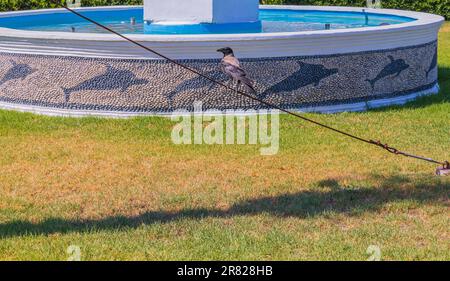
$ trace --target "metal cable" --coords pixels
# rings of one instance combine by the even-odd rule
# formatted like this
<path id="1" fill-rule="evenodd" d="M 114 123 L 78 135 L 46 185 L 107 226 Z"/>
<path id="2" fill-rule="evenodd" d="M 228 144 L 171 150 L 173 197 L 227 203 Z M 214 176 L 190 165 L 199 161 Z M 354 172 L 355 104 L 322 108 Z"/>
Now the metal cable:
<path id="1" fill-rule="evenodd" d="M 296 117 L 308 122 L 356 140 L 369 144 L 374 145 L 387 151 L 390 153 L 420 160 L 441 165 L 446 169 L 450 169 L 450 162 L 446 161 L 441 162 L 430 158 L 415 155 L 401 151 L 382 142 L 363 138 L 338 129 L 332 127 L 311 119 L 292 111 L 285 109 L 280 106 L 265 101 L 254 96 L 229 86 L 222 82 L 218 81 L 211 77 L 202 73 L 197 70 L 190 67 L 170 58 L 148 47 L 121 34 L 106 26 L 91 19 L 64 5 L 56 1 L 54 3 L 72 13 L 85 20 L 90 22 L 99 27 L 122 38 L 123 39 L 176 65 L 180 67 L 196 74 L 222 87 L 235 92 L 243 96 L 280 111 Z"/>

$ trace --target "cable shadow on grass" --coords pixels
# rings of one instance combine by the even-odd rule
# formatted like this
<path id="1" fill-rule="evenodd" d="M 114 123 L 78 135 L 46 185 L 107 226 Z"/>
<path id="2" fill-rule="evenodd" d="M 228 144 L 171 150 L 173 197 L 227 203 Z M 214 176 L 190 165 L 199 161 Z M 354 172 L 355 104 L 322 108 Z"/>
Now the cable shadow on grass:
<path id="1" fill-rule="evenodd" d="M 357 188 L 342 187 L 337 180 L 331 179 L 320 181 L 315 189 L 291 194 L 287 194 L 271 197 L 257 198 L 239 202 L 227 209 L 188 209 L 176 212 L 157 211 L 145 213 L 136 217 L 117 216 L 96 220 L 69 220 L 58 218 L 48 219 L 38 223 L 33 223 L 26 221 L 16 221 L 0 224 L 0 238 L 5 238 L 26 235 L 45 235 L 89 232 L 107 230 L 117 230 L 129 228 L 137 228 L 143 225 L 149 225 L 157 223 L 168 223 L 180 220 L 189 219 L 199 220 L 206 218 L 230 218 L 235 216 L 256 215 L 265 213 L 278 217 L 293 217 L 304 218 L 318 216 L 331 213 L 338 213 L 353 216 L 369 211 L 374 212 L 381 209 L 387 203 L 411 200 L 419 204 L 444 204 L 448 202 L 450 182 L 443 183 L 438 180 L 425 184 L 413 184 L 410 179 L 398 176 L 383 179 L 383 184 L 377 187 Z"/>

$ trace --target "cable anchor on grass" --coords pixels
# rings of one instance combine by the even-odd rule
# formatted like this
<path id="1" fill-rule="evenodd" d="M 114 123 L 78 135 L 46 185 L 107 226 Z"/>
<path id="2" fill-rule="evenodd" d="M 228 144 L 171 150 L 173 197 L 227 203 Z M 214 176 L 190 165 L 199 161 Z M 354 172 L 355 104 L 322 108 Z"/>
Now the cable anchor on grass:
<path id="1" fill-rule="evenodd" d="M 401 155 L 407 157 L 416 159 L 421 160 L 432 163 L 442 165 L 442 167 L 437 168 L 436 173 L 436 175 L 441 176 L 446 176 L 450 175 L 450 162 L 448 161 L 441 162 L 433 159 L 415 155 L 404 152 L 397 149 L 389 146 L 388 144 L 384 144 L 380 141 L 378 141 L 370 140 L 369 143 L 373 144 L 393 154 L 397 155 Z"/>
<path id="2" fill-rule="evenodd" d="M 443 165 L 443 167 L 439 167 L 436 171 L 436 175 L 441 176 L 450 176 L 450 162 L 446 161 L 445 161 Z"/>

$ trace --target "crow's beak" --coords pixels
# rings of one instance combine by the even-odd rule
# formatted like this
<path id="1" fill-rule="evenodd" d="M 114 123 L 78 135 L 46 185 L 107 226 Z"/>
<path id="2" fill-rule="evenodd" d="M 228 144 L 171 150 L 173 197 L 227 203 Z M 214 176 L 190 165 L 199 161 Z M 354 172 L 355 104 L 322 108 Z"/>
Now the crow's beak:
<path id="1" fill-rule="evenodd" d="M 218 49 L 217 52 L 219 52 L 223 53 L 225 51 L 222 49 Z"/>

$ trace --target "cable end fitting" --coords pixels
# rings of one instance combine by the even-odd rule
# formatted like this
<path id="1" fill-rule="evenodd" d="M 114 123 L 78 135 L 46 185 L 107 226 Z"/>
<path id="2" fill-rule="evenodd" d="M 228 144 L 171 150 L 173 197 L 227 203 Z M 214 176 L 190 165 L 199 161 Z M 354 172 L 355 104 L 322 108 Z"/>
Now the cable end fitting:
<path id="1" fill-rule="evenodd" d="M 445 161 L 443 164 L 443 166 L 438 168 L 436 171 L 436 175 L 439 176 L 450 176 L 450 163 L 449 161 Z"/>

